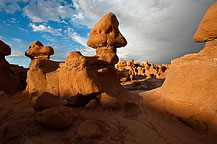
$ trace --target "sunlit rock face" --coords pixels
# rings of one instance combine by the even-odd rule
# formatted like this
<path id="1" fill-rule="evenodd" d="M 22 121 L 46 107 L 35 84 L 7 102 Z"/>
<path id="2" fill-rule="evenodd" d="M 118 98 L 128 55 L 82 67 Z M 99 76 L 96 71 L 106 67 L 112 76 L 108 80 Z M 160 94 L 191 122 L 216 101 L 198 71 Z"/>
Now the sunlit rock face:
<path id="1" fill-rule="evenodd" d="M 215 2 L 208 10 L 205 15 L 198 28 L 194 36 L 194 41 L 197 42 L 206 42 L 211 41 L 217 38 L 217 14 L 216 16 L 217 10 L 217 2 Z"/>
<path id="2" fill-rule="evenodd" d="M 110 13 L 105 16 L 95 25 L 93 29 L 90 33 L 90 37 L 87 44 L 96 49 L 97 53 L 96 55 L 91 57 L 87 57 L 83 56 L 80 52 L 76 51 L 72 51 L 66 58 L 64 62 L 58 62 L 49 60 L 50 56 L 55 53 L 52 48 L 48 46 L 44 47 L 42 43 L 38 41 L 32 43 L 29 48 L 26 52 L 26 56 L 31 57 L 31 62 L 29 66 L 29 70 L 27 76 L 27 86 L 26 91 L 32 94 L 32 98 L 34 97 L 40 97 L 41 93 L 47 92 L 53 95 L 66 99 L 70 105 L 80 106 L 85 105 L 91 100 L 102 93 L 117 97 L 117 98 L 127 92 L 119 83 L 117 77 L 117 73 L 114 65 L 118 60 L 116 53 L 116 48 L 127 45 L 125 38 L 121 34 L 118 29 L 118 24 L 119 24 L 115 15 Z M 106 39 L 98 40 L 96 38 L 105 38 Z M 33 103 L 38 101 L 34 98 Z M 97 33 L 93 31 L 97 31 Z"/>
<path id="3" fill-rule="evenodd" d="M 197 42 L 203 42 L 208 41 L 203 49 L 199 53 L 191 54 L 186 55 L 180 58 L 175 59 L 171 61 L 171 66 L 167 75 L 167 77 L 162 87 L 156 90 L 151 91 L 146 93 L 143 93 L 144 101 L 151 106 L 152 106 L 161 110 L 165 110 L 171 113 L 181 117 L 193 124 L 201 127 L 207 129 L 217 130 L 217 118 L 216 114 L 217 108 L 217 61 L 217 57 L 216 50 L 217 52 L 216 31 L 216 13 L 214 13 L 217 8 L 217 1 L 209 8 L 196 33 L 193 39 Z"/>

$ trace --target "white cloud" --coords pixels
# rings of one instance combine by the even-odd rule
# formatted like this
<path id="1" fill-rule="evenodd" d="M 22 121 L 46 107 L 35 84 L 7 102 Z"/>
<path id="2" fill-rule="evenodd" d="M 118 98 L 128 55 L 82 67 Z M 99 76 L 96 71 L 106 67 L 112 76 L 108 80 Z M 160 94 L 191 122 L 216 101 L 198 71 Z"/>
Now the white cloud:
<path id="1" fill-rule="evenodd" d="M 176 57 L 179 57 L 187 53 L 196 52 L 203 46 L 195 44 L 192 39 L 196 29 L 207 9 L 215 0 L 146 0 L 79 0 L 71 0 L 73 4 L 69 4 L 63 0 L 31 0 L 23 10 L 23 15 L 29 18 L 32 22 L 30 25 L 35 32 L 45 32 L 53 34 L 51 35 L 63 36 L 63 39 L 69 39 L 69 38 L 85 47 L 83 51 L 89 53 L 89 48 L 87 48 L 86 43 L 88 36 L 83 37 L 79 34 L 80 26 L 86 26 L 91 29 L 99 20 L 99 19 L 110 11 L 116 14 L 120 23 L 120 30 L 127 40 L 129 44 L 124 48 L 118 49 L 118 53 L 121 59 L 129 60 L 134 57 L 136 61 L 142 61 L 147 60 L 154 63 L 165 63 Z M 8 13 L 12 13 L 17 10 L 20 10 L 20 6 L 16 2 L 26 2 L 29 0 L 0 0 L 0 10 L 5 9 Z M 72 29 L 62 32 L 61 29 L 55 29 L 52 27 L 45 24 L 41 24 L 41 22 L 55 21 L 70 26 L 68 25 L 78 26 L 78 30 L 74 31 Z"/>
<path id="2" fill-rule="evenodd" d="M 62 36 L 61 31 L 63 30 L 59 28 L 60 29 L 55 29 L 49 26 L 43 25 L 44 24 L 37 25 L 30 23 L 29 26 L 32 27 L 33 31 L 36 32 L 45 32 L 50 33 L 57 36 Z"/>
<path id="3" fill-rule="evenodd" d="M 68 37 L 72 39 L 74 41 L 80 44 L 85 47 L 87 47 L 87 43 L 86 45 L 87 41 L 87 38 L 83 37 L 78 34 L 72 29 L 68 27 L 68 29 L 63 32 L 67 33 Z"/>
<path id="4" fill-rule="evenodd" d="M 60 19 L 69 18 L 73 15 L 74 12 L 72 8 L 72 5 L 68 4 L 62 0 L 31 0 L 29 5 L 26 6 L 23 10 L 23 15 L 26 16 L 34 22 L 41 22 L 56 21 L 60 22 Z"/>
<path id="5" fill-rule="evenodd" d="M 169 62 L 173 58 L 181 56 L 187 53 L 194 52 L 198 51 L 201 46 L 195 45 L 192 39 L 198 25 L 201 19 L 205 13 L 207 8 L 215 1 L 213 0 L 208 1 L 206 0 L 144 0 L 135 0 L 131 1 L 117 0 L 72 0 L 76 10 L 76 14 L 72 19 L 72 21 L 92 28 L 95 23 L 104 15 L 111 11 L 116 14 L 119 20 L 120 24 L 120 30 L 127 40 L 129 44 L 124 48 L 118 49 L 119 56 L 123 59 L 123 58 L 129 60 L 130 58 L 134 58 L 139 61 L 147 60 L 156 63 L 165 63 Z"/>
<path id="6" fill-rule="evenodd" d="M 29 1 L 27 0 L 0 0 L 0 11 L 3 10 L 4 10 L 8 13 L 13 13 L 18 10 L 22 10 L 21 9 L 19 5 L 18 2 L 24 2 L 25 3 Z"/>

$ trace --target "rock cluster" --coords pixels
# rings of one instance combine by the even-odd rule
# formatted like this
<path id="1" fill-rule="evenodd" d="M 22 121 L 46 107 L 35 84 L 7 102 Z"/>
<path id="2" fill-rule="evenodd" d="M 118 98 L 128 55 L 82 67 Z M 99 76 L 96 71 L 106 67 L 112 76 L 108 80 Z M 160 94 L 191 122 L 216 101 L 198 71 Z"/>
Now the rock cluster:
<path id="1" fill-rule="evenodd" d="M 104 105 L 103 101 L 105 96 L 109 97 L 108 100 L 112 99 L 112 101 L 105 100 L 109 103 L 117 103 L 121 96 L 128 92 L 120 85 L 117 76 L 117 72 L 114 66 L 118 61 L 116 53 L 117 48 L 125 46 L 127 43 L 126 39 L 122 36 L 118 29 L 119 22 L 113 13 L 108 13 L 94 26 L 89 35 L 88 45 L 96 50 L 96 55 L 91 57 L 86 57 L 77 51 L 72 51 L 66 58 L 64 62 L 58 62 L 50 60 L 50 55 L 54 54 L 53 48 L 49 46 L 44 47 L 42 43 L 38 41 L 33 42 L 25 53 L 31 60 L 29 67 L 30 68 L 27 74 L 27 83 L 26 92 L 30 93 L 31 97 L 31 100 L 35 110 L 39 112 L 38 119 L 39 121 L 52 127 L 62 128 L 66 126 L 54 126 L 58 123 L 49 123 L 49 121 L 55 115 L 52 108 L 59 106 L 58 111 L 63 111 L 64 109 L 60 107 L 71 106 L 71 107 L 86 106 L 87 107 L 91 105 L 90 103 L 97 99 L 97 103 Z M 57 117 L 61 122 L 61 113 Z M 69 117 L 62 112 L 64 117 L 68 118 Z M 72 123 L 66 122 L 70 124 Z"/>
<path id="2" fill-rule="evenodd" d="M 2 41 L 0 39 L 0 91 L 3 91 L 7 93 L 15 93 L 24 90 L 26 86 L 26 81 L 25 83 L 26 77 L 26 69 L 20 66 L 14 65 L 9 64 L 5 58 L 5 56 L 7 56 L 11 55 L 11 50 L 10 46 L 6 44 Z"/>
<path id="3" fill-rule="evenodd" d="M 164 79 L 166 78 L 166 74 L 168 70 L 169 66 L 170 65 L 164 65 L 166 64 L 161 65 L 155 64 L 157 65 L 150 64 L 146 61 L 142 62 L 143 63 L 134 62 L 134 61 L 132 58 L 129 62 L 123 61 L 119 61 L 119 63 L 115 66 L 118 72 L 118 77 L 120 82 L 128 81 L 131 80 L 131 81 L 137 79 L 152 78 L 154 77 L 158 79 Z"/>
<path id="4" fill-rule="evenodd" d="M 172 60 L 170 68 L 165 81 L 162 87 L 156 90 L 151 91 L 143 94 L 144 100 L 147 103 L 162 110 L 165 110 L 171 113 L 181 117 L 190 123 L 204 128 L 209 129 L 217 130 L 217 118 L 216 113 L 217 109 L 216 105 L 217 101 L 217 60 L 217 30 L 216 32 L 217 20 L 216 14 L 217 10 L 217 2 L 215 2 L 208 10 L 197 31 L 195 34 L 194 39 L 197 42 L 207 42 L 204 48 L 198 53 L 185 55 L 183 57 Z"/>

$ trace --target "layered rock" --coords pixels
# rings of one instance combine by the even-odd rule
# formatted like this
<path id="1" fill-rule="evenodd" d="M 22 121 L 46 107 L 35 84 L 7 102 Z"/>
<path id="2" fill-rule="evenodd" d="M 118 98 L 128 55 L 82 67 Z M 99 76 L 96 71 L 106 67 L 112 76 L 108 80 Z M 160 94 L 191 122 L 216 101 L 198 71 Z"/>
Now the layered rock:
<path id="1" fill-rule="evenodd" d="M 182 118 L 189 123 L 206 129 L 210 129 L 217 130 L 217 118 L 216 114 L 217 108 L 216 104 L 217 102 L 217 79 L 216 77 L 217 73 L 216 48 L 217 50 L 215 35 L 214 37 L 215 30 L 213 26 L 217 25 L 216 17 L 210 14 L 216 15 L 214 13 L 217 9 L 217 3 L 214 3 L 208 11 L 201 23 L 193 39 L 197 42 L 210 41 L 206 43 L 206 47 L 198 53 L 194 54 L 189 54 L 177 59 L 172 60 L 170 68 L 165 81 L 162 87 L 156 90 L 151 91 L 146 93 L 143 93 L 144 101 L 151 106 L 152 106 L 161 110 L 165 110 L 169 112 Z M 211 21 L 212 26 L 207 26 L 209 21 Z"/>
<path id="2" fill-rule="evenodd" d="M 105 16 L 95 25 L 93 29 L 90 33 L 90 37 L 88 41 L 88 45 L 96 49 L 96 55 L 91 57 L 87 57 L 83 56 L 80 52 L 76 51 L 71 52 L 67 57 L 64 62 L 57 62 L 49 60 L 50 56 L 54 53 L 52 48 L 48 46 L 44 47 L 42 43 L 38 41 L 31 43 L 29 50 L 26 51 L 26 56 L 31 58 L 30 68 L 27 75 L 27 86 L 26 91 L 32 95 L 32 101 L 35 106 L 36 110 L 41 110 L 45 109 L 49 107 L 61 105 L 65 104 L 60 99 L 56 99 L 53 95 L 67 101 L 66 105 L 73 106 L 84 106 L 97 96 L 103 93 L 113 96 L 118 99 L 122 95 L 127 92 L 119 83 L 117 77 L 117 73 L 114 65 L 118 60 L 116 53 L 116 49 L 127 44 L 126 40 L 121 34 L 118 29 L 118 23 L 117 19 L 114 14 L 110 13 Z M 51 104 L 45 105 L 45 100 L 51 96 L 55 104 Z M 45 92 L 49 93 L 50 96 L 42 97 L 41 94 Z"/>
<path id="3" fill-rule="evenodd" d="M 20 66 L 10 64 L 6 61 L 5 56 L 11 55 L 11 50 L 10 46 L 6 44 L 2 41 L 0 39 L 0 91 L 3 91 L 7 93 L 15 93 L 24 90 L 26 85 L 25 81 L 26 79 L 26 69 Z"/>

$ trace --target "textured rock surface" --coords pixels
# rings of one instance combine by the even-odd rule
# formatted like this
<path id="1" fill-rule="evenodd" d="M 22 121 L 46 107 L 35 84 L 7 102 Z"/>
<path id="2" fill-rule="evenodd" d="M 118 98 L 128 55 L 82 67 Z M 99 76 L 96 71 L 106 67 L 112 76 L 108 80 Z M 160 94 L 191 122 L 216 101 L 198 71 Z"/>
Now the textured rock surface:
<path id="1" fill-rule="evenodd" d="M 101 19 L 92 29 L 89 34 L 89 38 L 87 44 L 89 46 L 96 49 L 99 47 L 104 47 L 111 46 L 115 48 L 123 47 L 127 45 L 127 42 L 125 38 L 123 37 L 118 28 L 119 24 L 119 23 L 116 17 L 113 13 L 110 12 Z"/>
<path id="2" fill-rule="evenodd" d="M 53 107 L 59 106 L 63 106 L 67 104 L 67 101 L 63 99 L 62 99 L 59 97 L 49 93 L 45 92 L 38 97 L 34 97 L 32 100 L 32 102 L 34 110 L 39 111 L 43 111 L 41 110 L 47 109 Z"/>
<path id="3" fill-rule="evenodd" d="M 118 29 L 118 23 L 117 19 L 115 15 L 111 13 L 107 14 L 109 15 L 104 16 L 100 22 L 96 24 L 90 34 L 89 42 L 92 47 L 96 48 L 96 55 L 91 57 L 87 57 L 83 56 L 80 52 L 76 51 L 71 52 L 67 57 L 64 62 L 57 62 L 49 60 L 49 56 L 54 53 L 44 50 L 43 44 L 38 41 L 34 42 L 30 45 L 30 49 L 26 51 L 26 55 L 30 57 L 32 60 L 30 64 L 30 69 L 27 74 L 27 86 L 26 91 L 31 94 L 35 93 L 36 96 L 42 94 L 43 92 L 47 92 L 60 97 L 67 99 L 71 106 L 83 106 L 87 104 L 90 100 L 94 98 L 101 93 L 107 93 L 114 96 L 119 97 L 127 92 L 119 83 L 117 77 L 117 73 L 114 65 L 118 59 L 116 52 L 117 47 L 125 46 L 127 43 L 124 37 L 120 33 Z M 98 31 L 101 38 L 101 34 L 106 36 L 106 44 L 102 41 L 95 41 L 98 34 L 95 35 L 94 31 Z"/>
<path id="4" fill-rule="evenodd" d="M 98 137 L 103 135 L 102 130 L 101 132 L 99 128 L 93 120 L 87 120 L 81 124 L 78 129 L 78 132 L 77 132 L 79 136 L 83 137 L 90 138 Z"/>
<path id="5" fill-rule="evenodd" d="M 197 42 L 204 42 L 211 41 L 217 38 L 217 14 L 216 16 L 217 10 L 217 2 L 215 2 L 208 10 L 200 24 L 194 36 L 194 41 Z"/>
<path id="6" fill-rule="evenodd" d="M 108 63 L 108 64 L 115 65 L 118 61 L 119 60 L 117 55 L 116 54 L 116 48 L 123 47 L 127 45 L 127 42 L 125 38 L 123 37 L 118 28 L 119 24 L 119 23 L 116 17 L 113 13 L 110 12 L 101 19 L 93 28 L 90 32 L 89 34 L 89 38 L 87 44 L 89 46 L 96 49 L 96 57 L 98 57 L 98 60 L 101 60 Z"/>
<path id="7" fill-rule="evenodd" d="M 217 74 L 216 45 L 216 40 L 211 39 L 208 34 L 212 33 L 216 33 L 215 29 L 209 29 L 209 31 L 201 31 L 205 19 L 209 18 L 207 22 L 211 21 L 213 25 L 212 21 L 216 21 L 216 16 L 209 16 L 212 11 L 216 9 L 216 2 L 208 11 L 198 29 L 199 32 L 195 33 L 196 37 L 201 36 L 203 39 L 205 35 L 206 36 L 204 40 L 205 41 L 209 40 L 206 45 L 205 48 L 198 53 L 194 54 L 189 54 L 177 59 L 172 60 L 170 68 L 165 81 L 162 87 L 158 89 L 148 92 L 142 94 L 144 99 L 145 103 L 153 107 L 169 112 L 182 118 L 186 121 L 195 126 L 198 126 L 205 129 L 211 129 L 217 131 L 217 104 L 216 106 L 217 100 Z M 203 41 L 202 39 L 198 41 Z M 213 13 L 215 15 L 217 14 Z"/>
<path id="8" fill-rule="evenodd" d="M 54 53 L 54 52 L 53 48 L 49 46 L 44 46 L 40 41 L 37 41 L 33 42 L 29 47 L 29 51 L 28 49 L 25 53 L 25 55 L 32 59 L 39 57 L 45 57 L 49 59 L 50 55 L 53 55 Z"/>
<path id="9" fill-rule="evenodd" d="M 39 122 L 44 124 L 52 128 L 66 128 L 72 125 L 75 120 L 77 116 L 73 111 L 71 108 L 62 106 L 58 106 L 60 107 L 55 107 L 49 108 L 41 112 L 37 112 L 36 118 Z"/>

